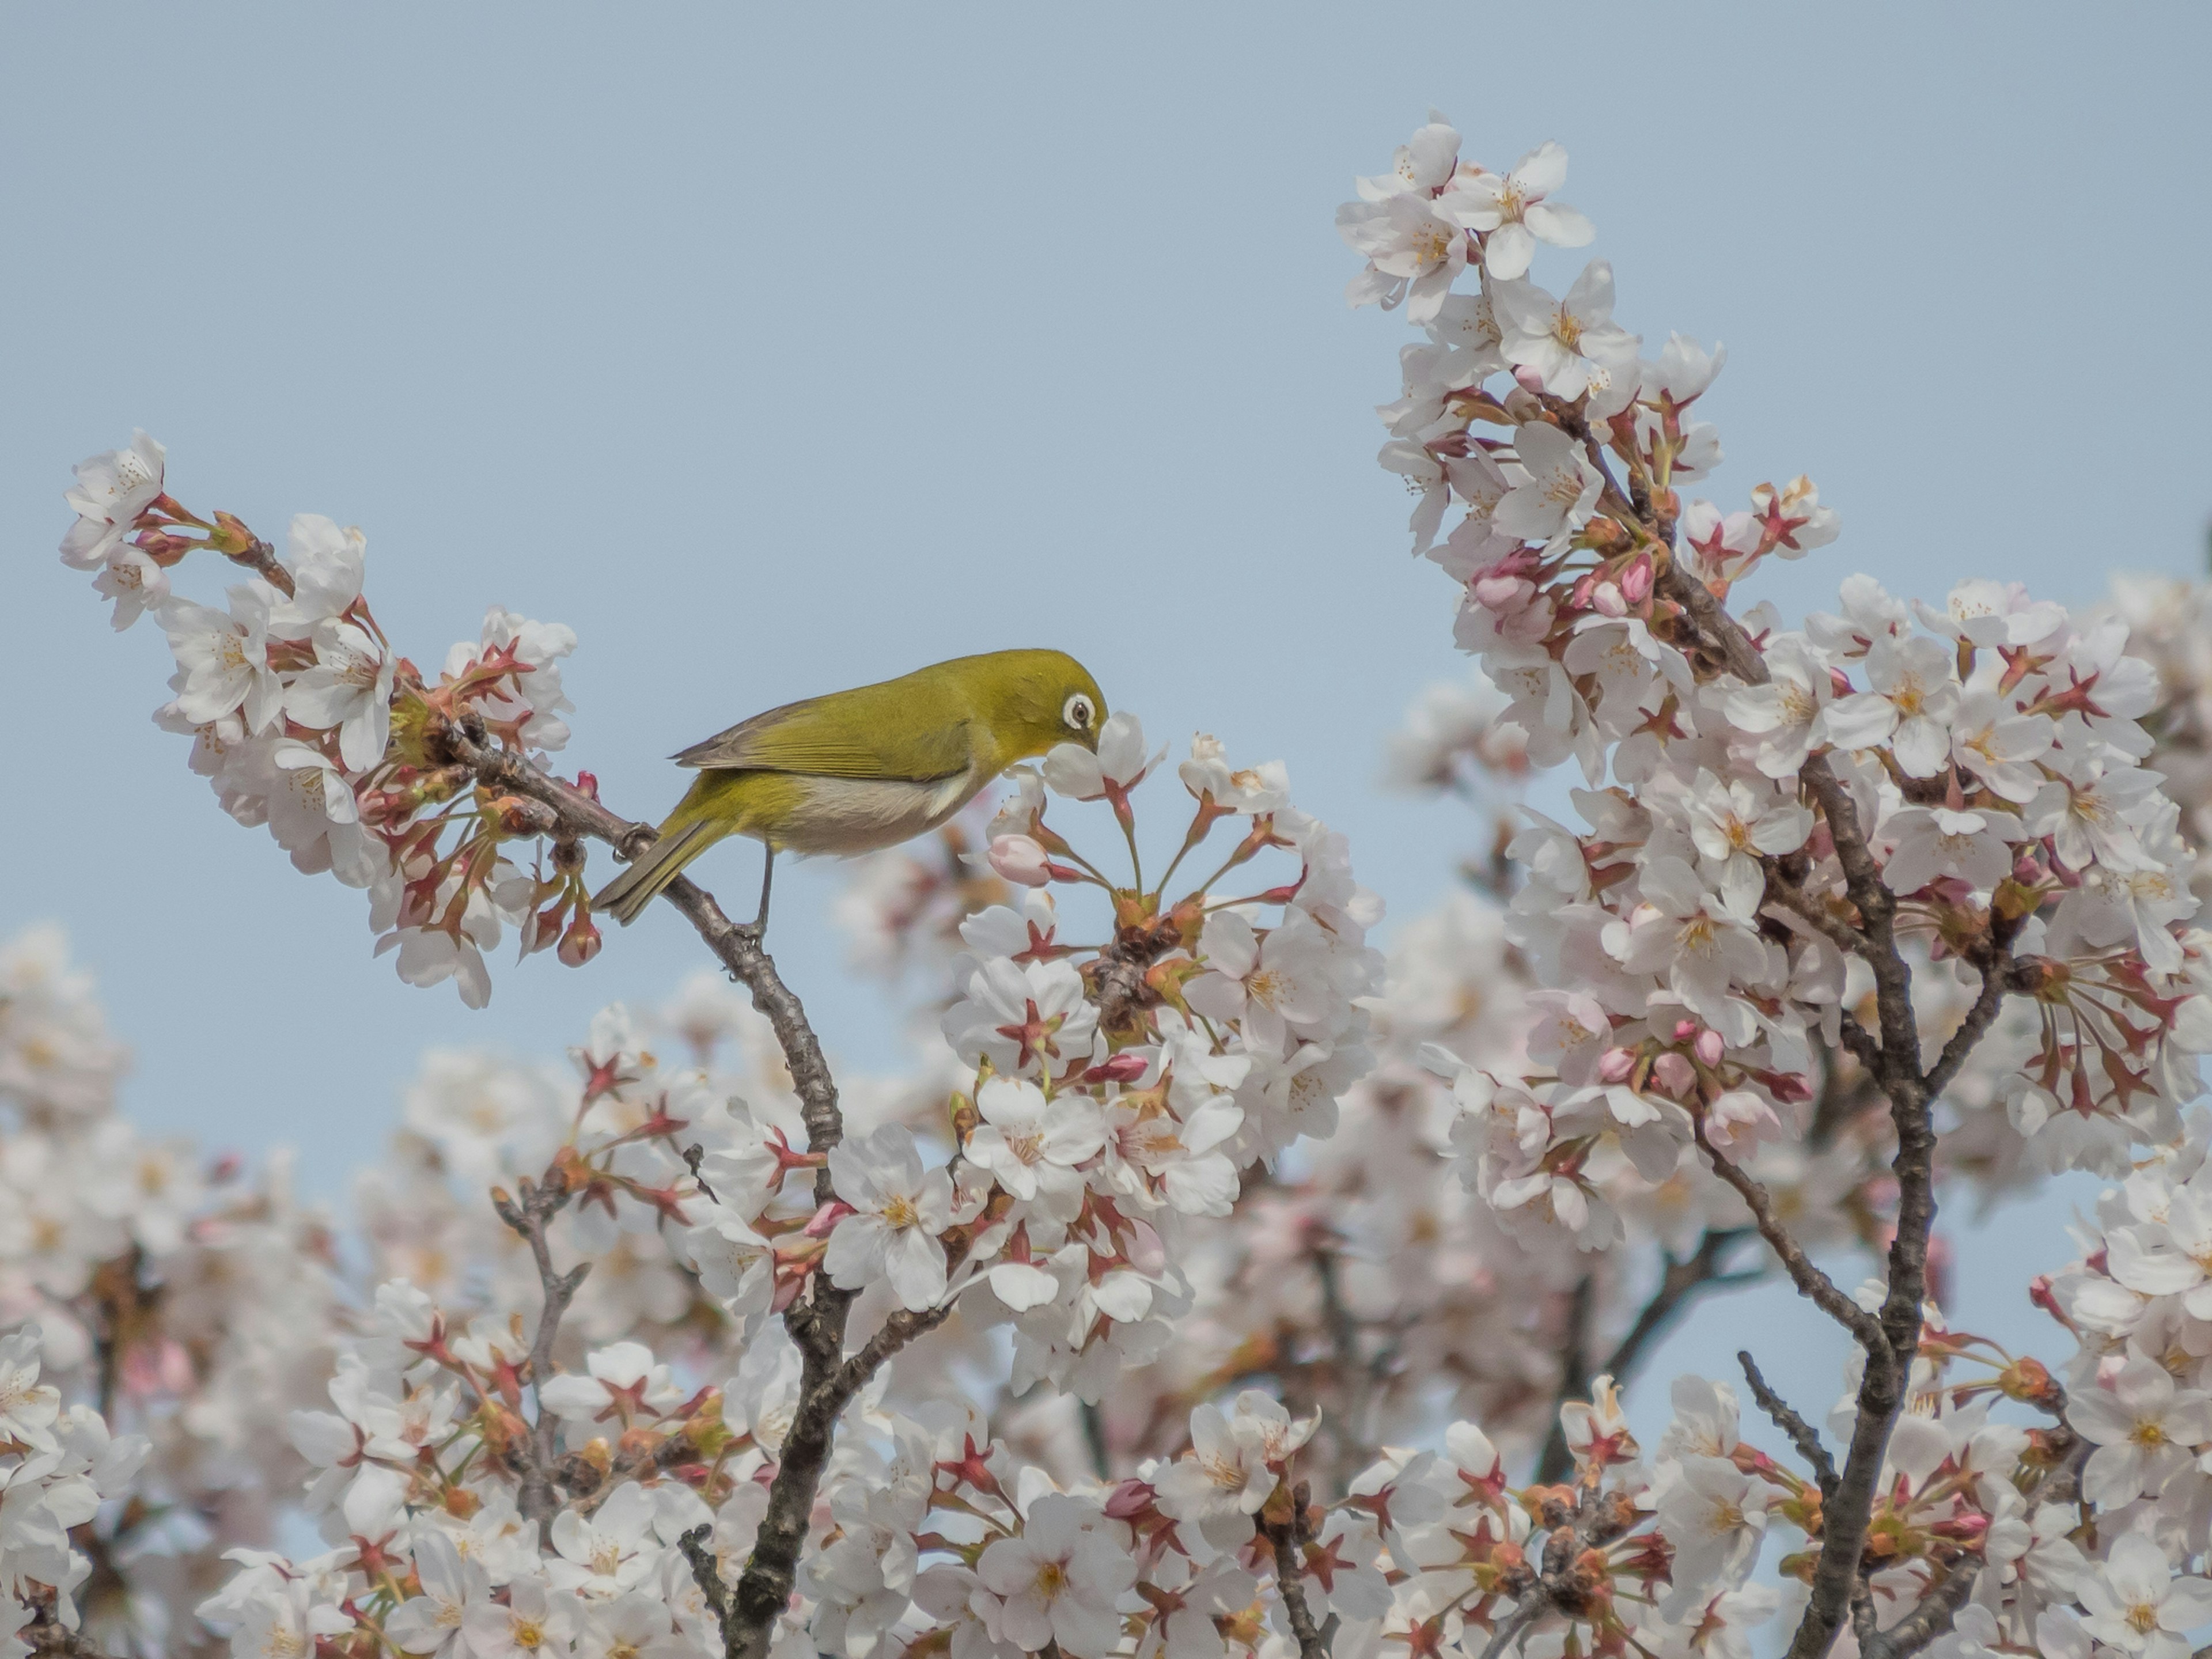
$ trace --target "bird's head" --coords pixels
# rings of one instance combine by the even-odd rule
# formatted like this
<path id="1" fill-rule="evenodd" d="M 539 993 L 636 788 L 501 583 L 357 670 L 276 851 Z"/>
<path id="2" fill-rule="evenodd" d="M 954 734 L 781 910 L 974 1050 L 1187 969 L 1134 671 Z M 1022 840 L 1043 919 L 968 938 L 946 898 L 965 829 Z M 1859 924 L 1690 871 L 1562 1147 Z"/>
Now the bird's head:
<path id="1" fill-rule="evenodd" d="M 1074 742 L 1095 751 L 1108 708 L 1092 675 L 1067 653 L 1051 650 L 1015 650 L 971 658 L 973 697 L 995 738 L 1000 767 L 1044 754 L 1061 742 Z"/>

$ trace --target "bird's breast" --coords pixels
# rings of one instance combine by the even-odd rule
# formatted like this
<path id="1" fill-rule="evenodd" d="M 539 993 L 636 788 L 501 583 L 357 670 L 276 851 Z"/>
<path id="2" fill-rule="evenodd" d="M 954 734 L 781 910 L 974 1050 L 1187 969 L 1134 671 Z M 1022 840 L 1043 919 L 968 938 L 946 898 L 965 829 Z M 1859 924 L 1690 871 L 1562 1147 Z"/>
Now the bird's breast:
<path id="1" fill-rule="evenodd" d="M 979 789 L 983 780 L 969 774 L 934 781 L 838 778 L 786 773 L 776 779 L 785 797 L 774 823 L 746 826 L 749 832 L 800 854 L 851 855 L 892 846 L 935 828 L 955 814 Z"/>

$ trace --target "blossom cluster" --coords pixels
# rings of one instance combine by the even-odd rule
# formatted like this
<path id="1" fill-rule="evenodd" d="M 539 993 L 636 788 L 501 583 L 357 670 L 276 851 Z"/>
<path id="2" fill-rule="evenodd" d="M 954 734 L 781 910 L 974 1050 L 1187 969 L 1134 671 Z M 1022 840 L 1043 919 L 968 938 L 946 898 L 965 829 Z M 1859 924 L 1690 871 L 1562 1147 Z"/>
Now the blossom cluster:
<path id="1" fill-rule="evenodd" d="M 1736 510 L 1679 493 L 1719 463 L 1718 434 L 1696 415 L 1724 359 L 1677 335 L 1653 358 L 1615 319 L 1611 266 L 1593 262 L 1559 299 L 1527 277 L 1534 241 L 1578 246 L 1593 234 L 1580 216 L 1553 216 L 1566 159 L 1549 144 L 1503 176 L 1459 158 L 1459 135 L 1435 116 L 1338 220 L 1366 264 L 1350 300 L 1404 307 L 1427 341 L 1405 349 L 1382 463 L 1414 489 L 1413 542 L 1461 586 L 1456 641 L 1478 658 L 1532 764 L 1577 763 L 1580 831 L 1534 812 L 1510 849 L 1522 870 L 1507 930 L 1539 982 L 1519 1054 L 1431 1054 L 1460 1109 L 1452 1135 L 1468 1179 L 1522 1242 L 1601 1249 L 1629 1231 L 1623 1194 L 1659 1194 L 1717 1176 L 1769 1207 L 1733 1217 L 1777 1240 L 1770 1184 L 1744 1173 L 1825 1156 L 1836 1138 L 1832 1103 L 1908 1088 L 1951 1091 L 1947 1153 L 1984 1177 L 2078 1167 L 2128 1179 L 2144 1147 L 2178 1148 L 2212 1036 L 2212 979 L 2179 804 L 2148 762 L 2167 732 L 2186 747 L 2191 643 L 2136 596 L 2133 617 L 2161 645 L 2165 680 L 2130 649 L 2130 618 L 2034 600 L 2017 584 L 1960 581 L 1942 607 L 1898 601 L 1864 575 L 1844 580 L 1838 609 L 1792 627 L 1765 605 L 1732 617 L 1729 596 L 1769 556 L 1794 560 L 1836 539 L 1840 522 L 1808 480 L 1758 487 Z M 2095 1526 L 2048 1504 L 2026 1526 L 2099 1548 L 2011 1600 L 1977 1581 L 1984 1624 L 1959 1623 L 1950 1641 L 2167 1650 L 2212 1605 L 2186 1571 L 2203 1537 L 2136 1510 Z M 2060 1465 L 2073 1438 L 2124 1439 L 2113 1405 L 2156 1384 L 2107 1361 L 2042 1455 L 1932 1443 L 1910 1416 L 1894 1431 L 1890 1462 L 2004 1468 Z M 1884 1617 L 1901 1620 L 1951 1577 L 1926 1555 Z M 1877 1530 L 1901 1527 L 1911 1470 L 1878 1483 Z M 1462 734 L 1431 742 L 1424 778 L 1449 785 Z M 1984 1497 L 1982 1515 L 1941 1522 L 1990 1530 L 2021 1515 Z M 1950 1352 L 1931 1310 L 1917 1365 Z M 2112 1480 L 2083 1475 L 2085 1499 L 2127 1504 Z M 2078 1591 L 2082 1618 L 2038 1622 Z"/>
<path id="2" fill-rule="evenodd" d="M 1828 545 L 1839 521 L 1803 478 L 1729 508 L 1678 494 L 1721 459 L 1701 405 L 1723 358 L 1679 337 L 1647 359 L 1595 263 L 1557 300 L 1532 276 L 1540 249 L 1590 243 L 1555 144 L 1493 172 L 1434 118 L 1339 217 L 1366 264 L 1351 292 L 1415 324 L 1382 459 L 1415 490 L 1414 545 L 1451 574 L 1480 680 L 1425 698 L 1389 760 L 1394 782 L 1461 795 L 1492 816 L 1466 891 L 1404 927 L 1386 965 L 1342 837 L 1291 805 L 1286 774 L 1194 738 L 1164 842 L 1162 761 L 1125 713 L 927 846 L 867 861 L 840 911 L 871 961 L 927 984 L 908 1073 L 838 1079 L 832 1112 L 788 1036 L 711 975 L 658 1012 L 608 1007 L 562 1066 L 449 1051 L 426 1056 L 392 1154 L 356 1182 L 355 1238 L 290 1203 L 283 1176 L 143 1139 L 113 1109 L 124 1056 L 51 933 L 0 951 L 0 1585 L 22 1647 L 301 1655 L 491 1659 L 724 1653 L 733 1590 L 797 1533 L 769 1642 L 781 1659 L 1015 1659 L 1613 1653 L 1747 1659 L 1758 1626 L 1803 1607 L 1849 1504 L 1869 1514 L 1847 1643 L 1878 1659 L 2006 1651 L 2180 1659 L 2211 1611 L 2212 1226 L 2196 1057 L 2212 1048 L 2212 970 L 2195 915 L 2212 802 L 2203 594 L 2123 586 L 2113 608 L 2075 613 L 2001 583 L 1960 582 L 1939 609 L 1849 578 L 1834 615 L 1727 608 L 1761 562 Z M 484 783 L 562 745 L 563 631 L 495 612 L 432 681 L 392 650 L 362 598 L 360 534 L 301 517 L 281 559 L 234 517 L 182 507 L 147 439 L 81 466 L 64 552 L 130 623 L 154 615 L 179 664 L 165 711 L 233 815 L 357 886 L 405 976 L 482 1000 L 501 928 L 580 963 L 596 951 L 573 814 Z M 1911 1043 L 1934 1109 L 1936 1176 L 1990 1195 L 2074 1167 L 2112 1179 L 2077 1263 L 2033 1286 L 2078 1352 L 2049 1368 L 1950 1322 L 1936 1254 L 1899 1417 L 1850 1499 L 1818 1435 L 1749 1378 L 1792 1455 L 1747 1443 L 1733 1388 L 1691 1376 L 1647 1456 L 1613 1386 L 1684 1297 L 1764 1270 L 1765 1250 L 1883 1249 L 1912 1226 L 1891 1102 Z M 250 572 L 218 611 L 168 591 L 195 550 Z M 1573 761 L 1577 830 L 1520 804 L 1534 769 Z M 1866 1399 L 1858 1358 L 1827 1429 L 1851 1444 Z M 1087 802 L 1123 843 L 1111 860 L 1066 833 Z M 1856 1297 L 1894 1321 L 1888 1283 Z"/>
<path id="3" fill-rule="evenodd" d="M 1358 1000 L 1379 984 L 1379 957 L 1364 942 L 1376 904 L 1352 879 L 1342 836 L 1291 805 L 1280 767 L 1234 773 L 1206 738 L 1178 770 L 1195 807 L 1176 857 L 1155 884 L 1143 882 L 1131 795 L 1156 765 L 1134 719 L 1118 714 L 1108 720 L 1097 753 L 1066 744 L 1022 775 L 985 834 L 990 861 L 1023 896 L 967 915 L 940 1027 L 957 1091 L 933 1123 L 890 1122 L 847 1138 L 826 1156 L 835 1200 L 817 1212 L 811 1176 L 821 1158 L 793 1152 L 781 1128 L 760 1125 L 743 1154 L 709 1156 L 702 1170 L 714 1197 L 696 1253 L 738 1316 L 785 1304 L 811 1267 L 848 1290 L 886 1281 L 900 1305 L 916 1312 L 961 1301 L 967 1326 L 1013 1323 L 1015 1390 L 1040 1377 L 1095 1400 L 1123 1366 L 1157 1355 L 1190 1295 L 1172 1248 L 1182 1218 L 1229 1214 L 1246 1169 L 1274 1161 L 1302 1134 L 1324 1138 L 1334 1128 L 1334 1097 L 1369 1063 Z M 1130 840 L 1129 879 L 1112 880 L 1048 823 L 1048 790 L 1069 800 L 1107 800 Z M 1066 939 L 1054 888 L 1097 897 L 1109 939 L 1088 947 Z M 1178 893 L 1176 872 L 1224 819 L 1242 829 L 1212 875 Z M 1246 895 L 1224 894 L 1223 881 L 1277 851 L 1296 857 L 1294 877 Z M 924 1139 L 954 1153 L 943 1162 L 925 1156 Z"/>
<path id="4" fill-rule="evenodd" d="M 31 1650 L 23 1632 L 36 1622 L 74 1632 L 81 1624 L 75 1595 L 92 1573 L 93 1563 L 72 1541 L 71 1529 L 92 1523 L 105 1501 L 120 1496 L 146 1456 L 147 1444 L 139 1437 L 112 1437 L 100 1415 L 82 1402 L 64 1407 L 58 1389 L 41 1381 L 40 1333 L 32 1326 L 0 1339 L 0 1656 L 17 1659 Z"/>
<path id="5" fill-rule="evenodd" d="M 482 1006 L 490 993 L 483 952 L 497 945 L 504 924 L 520 927 L 525 952 L 556 945 L 563 962 L 587 961 L 599 943 L 585 901 L 580 865 L 523 871 L 501 853 L 502 843 L 535 830 L 525 803 L 479 787 L 443 757 L 438 741 L 446 724 L 466 720 L 516 754 L 557 750 L 567 740 L 558 664 L 576 643 L 571 630 L 491 609 L 478 637 L 451 647 L 434 683 L 390 645 L 364 595 L 366 537 L 316 514 L 294 517 L 283 559 L 232 514 L 201 519 L 166 491 L 166 451 L 142 431 L 129 447 L 81 462 L 67 501 L 79 515 L 61 544 L 64 562 L 91 572 L 119 630 L 149 615 L 166 633 L 176 662 L 172 698 L 155 713 L 162 728 L 192 738 L 191 769 L 208 778 L 223 809 L 243 825 L 265 825 L 297 868 L 368 890 L 378 952 L 394 951 L 400 976 L 418 986 L 453 979 L 468 1006 Z M 171 574 L 191 551 L 212 550 L 255 572 L 216 609 L 172 592 Z"/>

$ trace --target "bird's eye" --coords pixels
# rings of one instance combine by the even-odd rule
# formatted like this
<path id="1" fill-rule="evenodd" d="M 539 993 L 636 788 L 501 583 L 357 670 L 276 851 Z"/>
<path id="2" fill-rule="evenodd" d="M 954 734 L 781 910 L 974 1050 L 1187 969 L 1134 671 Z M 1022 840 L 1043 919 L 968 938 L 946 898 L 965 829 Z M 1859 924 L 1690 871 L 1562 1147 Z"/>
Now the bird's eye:
<path id="1" fill-rule="evenodd" d="M 1063 721 L 1069 728 L 1079 732 L 1089 730 L 1095 718 L 1095 707 L 1091 698 L 1085 694 L 1076 693 L 1069 696 L 1063 708 Z"/>

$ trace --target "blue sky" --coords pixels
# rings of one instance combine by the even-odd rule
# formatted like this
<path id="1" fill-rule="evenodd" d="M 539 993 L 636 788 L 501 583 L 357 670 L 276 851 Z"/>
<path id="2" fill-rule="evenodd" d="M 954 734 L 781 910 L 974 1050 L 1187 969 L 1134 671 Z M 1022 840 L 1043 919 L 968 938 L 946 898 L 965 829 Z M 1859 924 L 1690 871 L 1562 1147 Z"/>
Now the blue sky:
<path id="1" fill-rule="evenodd" d="M 173 489 L 275 533 L 300 509 L 364 526 L 377 613 L 410 654 L 431 662 L 495 602 L 576 627 L 573 764 L 592 766 L 618 810 L 655 817 L 681 783 L 662 756 L 763 706 L 976 648 L 1047 643 L 1073 650 L 1159 739 L 1216 731 L 1240 759 L 1285 758 L 1302 804 L 1350 831 L 1361 871 L 1402 919 L 1441 894 L 1465 828 L 1454 812 L 1377 791 L 1380 741 L 1423 684 L 1456 673 L 1445 579 L 1404 554 L 1405 495 L 1372 462 L 1403 323 L 1346 309 L 1334 207 L 1436 105 L 1493 166 L 1557 137 L 1633 330 L 1725 340 L 1730 363 L 1705 406 L 1728 447 L 1716 498 L 1808 470 L 1844 516 L 1842 539 L 1761 589 L 1790 610 L 1824 603 L 1850 569 L 1931 596 L 1963 574 L 2013 575 L 2058 599 L 2088 597 L 2112 568 L 2196 569 L 2203 550 L 2212 340 L 2203 303 L 2212 12 L 2172 4 L 2094 14 L 2053 5 L 1634 8 L 258 6 L 12 8 L 0 24 L 0 539 L 11 551 L 0 662 L 15 784 L 0 925 L 64 921 L 141 1059 L 129 1109 L 222 1146 L 299 1144 L 309 1184 L 327 1191 L 386 1134 L 417 1051 L 432 1042 L 555 1051 L 607 1000 L 660 997 L 699 959 L 672 914 L 621 933 L 588 971 L 501 963 L 489 1012 L 406 988 L 371 957 L 359 896 L 294 873 L 265 836 L 234 828 L 149 719 L 168 667 L 157 631 L 110 636 L 101 605 L 53 558 L 70 464 L 146 426 L 169 446 Z M 887 1060 L 892 1026 L 826 925 L 833 869 L 780 878 L 776 953 L 840 1052 Z M 2059 1254 L 2056 1236 L 2001 1223 L 1976 1264 Z M 704 868 L 736 905 L 752 890 L 752 854 L 727 851 Z M 1561 289 L 1583 257 L 1551 252 L 1534 274 Z M 1764 1295 L 1690 1336 L 1773 1314 Z"/>

